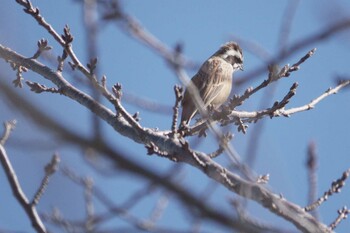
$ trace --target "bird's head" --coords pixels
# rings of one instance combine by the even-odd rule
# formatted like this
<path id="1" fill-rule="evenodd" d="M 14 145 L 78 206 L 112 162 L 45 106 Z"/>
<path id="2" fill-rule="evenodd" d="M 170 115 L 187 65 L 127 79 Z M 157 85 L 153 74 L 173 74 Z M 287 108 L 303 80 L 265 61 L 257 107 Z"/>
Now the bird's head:
<path id="1" fill-rule="evenodd" d="M 223 59 L 227 62 L 231 64 L 233 68 L 233 71 L 242 70 L 243 70 L 243 55 L 242 50 L 236 42 L 228 42 L 220 47 L 220 49 L 212 56 L 217 56 L 222 58 Z"/>

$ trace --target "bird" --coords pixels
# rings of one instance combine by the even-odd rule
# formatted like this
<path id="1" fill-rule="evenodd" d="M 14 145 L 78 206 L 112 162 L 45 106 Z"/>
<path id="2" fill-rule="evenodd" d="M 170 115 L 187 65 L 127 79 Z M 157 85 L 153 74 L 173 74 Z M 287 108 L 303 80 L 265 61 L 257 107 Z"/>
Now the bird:
<path id="1" fill-rule="evenodd" d="M 224 44 L 210 57 L 203 63 L 197 73 L 192 78 L 190 82 L 187 86 L 181 103 L 182 107 L 182 112 L 180 124 L 183 127 L 188 126 L 192 118 L 198 113 L 198 109 L 193 99 L 193 94 L 190 90 L 189 85 L 196 88 L 204 106 L 201 106 L 206 110 L 209 106 L 214 110 L 218 109 L 228 98 L 231 92 L 233 73 L 239 70 L 243 70 L 243 54 L 242 50 L 236 42 L 231 41 Z"/>

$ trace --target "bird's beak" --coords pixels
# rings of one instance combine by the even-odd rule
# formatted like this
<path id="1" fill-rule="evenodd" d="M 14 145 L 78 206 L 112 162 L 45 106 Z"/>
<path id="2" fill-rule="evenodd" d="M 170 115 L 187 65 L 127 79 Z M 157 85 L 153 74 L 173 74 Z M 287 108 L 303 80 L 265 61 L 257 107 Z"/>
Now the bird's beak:
<path id="1" fill-rule="evenodd" d="M 240 70 L 243 71 L 244 71 L 243 65 L 242 63 L 239 67 Z"/>

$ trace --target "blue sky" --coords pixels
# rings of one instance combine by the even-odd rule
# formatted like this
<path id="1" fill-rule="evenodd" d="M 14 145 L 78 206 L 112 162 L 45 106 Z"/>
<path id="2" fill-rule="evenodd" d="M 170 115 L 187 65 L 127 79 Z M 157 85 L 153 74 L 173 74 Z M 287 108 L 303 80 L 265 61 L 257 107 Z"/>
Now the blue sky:
<path id="1" fill-rule="evenodd" d="M 181 42 L 184 47 L 184 55 L 199 65 L 206 59 L 222 44 L 232 39 L 257 44 L 272 58 L 280 49 L 281 24 L 292 9 L 289 1 L 274 0 L 269 2 L 261 1 L 144 1 L 121 1 L 125 12 L 137 18 L 140 23 L 167 46 L 172 47 Z M 307 202 L 307 173 L 305 167 L 307 145 L 311 141 L 316 142 L 319 159 L 318 172 L 318 190 L 320 194 L 328 189 L 332 181 L 338 178 L 349 167 L 350 105 L 348 89 L 318 103 L 315 109 L 285 118 L 265 119 L 254 168 L 257 174 L 269 173 L 271 190 L 302 206 Z M 28 196 L 34 192 L 42 177 L 44 165 L 56 150 L 62 157 L 62 163 L 74 168 L 81 175 L 92 174 L 96 184 L 120 203 L 141 186 L 142 181 L 126 174 L 107 178 L 94 172 L 85 162 L 79 149 L 55 141 L 54 137 L 49 137 L 20 112 L 15 110 L 0 99 L 1 121 L 16 118 L 19 122 L 8 143 L 8 152 Z M 125 92 L 171 107 L 174 101 L 173 87 L 179 80 L 160 57 L 152 51 L 120 30 L 117 23 L 101 25 L 98 39 L 99 57 L 99 73 L 107 76 L 109 86 L 120 81 Z M 334 80 L 337 76 L 346 76 L 350 73 L 349 58 L 349 31 L 304 48 L 279 63 L 279 65 L 292 64 L 313 48 L 317 48 L 315 55 L 303 64 L 298 72 L 293 73 L 290 78 L 281 80 L 271 88 L 274 94 L 271 102 L 282 99 L 294 82 L 300 83 L 296 95 L 290 102 L 290 107 L 301 106 L 323 93 L 327 88 L 336 86 Z M 35 52 L 37 39 L 46 38 L 53 47 L 54 56 L 61 53 L 60 47 L 30 16 L 23 13 L 22 8 L 13 1 L 6 1 L 0 11 L 0 43 L 30 57 Z M 350 11 L 348 2 L 313 1 L 298 1 L 286 46 L 320 31 L 329 25 L 343 19 Z M 73 49 L 84 63 L 88 62 L 81 6 L 74 1 L 62 0 L 58 4 L 55 0 L 36 1 L 32 4 L 39 7 L 43 16 L 60 34 L 65 24 L 69 25 L 74 36 Z M 47 94 L 37 95 L 25 88 L 18 91 L 42 107 L 62 123 L 83 134 L 91 135 L 91 125 L 89 112 L 79 105 L 62 96 Z M 55 206 L 60 207 L 66 216 L 73 215 L 83 208 L 82 191 L 58 175 L 54 176 L 38 210 L 48 211 Z M 1 170 L 0 177 L 1 202 L 7 204 L 6 208 L 0 208 L 0 229 L 33 232 L 22 209 L 17 205 Z M 107 125 L 103 125 L 103 132 L 111 145 L 130 154 L 131 158 L 161 173 L 173 165 L 170 161 L 155 156 L 148 157 L 144 148 L 117 134 Z M 126 109 L 131 112 L 139 111 L 143 127 L 169 129 L 171 121 L 171 114 L 159 114 L 148 111 L 131 104 L 125 103 Z M 350 190 L 346 185 L 341 193 L 330 198 L 319 210 L 323 220 L 327 225 L 335 219 L 337 210 L 349 203 Z M 182 184 L 196 194 L 201 194 L 209 180 L 193 168 L 185 166 Z M 232 127 L 235 136 L 232 143 L 240 155 L 245 158 L 255 126 L 251 124 L 245 136 Z M 235 78 L 243 78 L 256 68 L 267 65 L 242 45 L 245 57 L 244 72 L 236 73 Z M 265 210 L 251 202 L 249 209 L 254 216 L 291 229 L 295 229 L 283 220 L 268 214 Z M 166 212 L 163 223 L 171 225 L 174 218 L 181 222 L 186 222 L 177 202 L 172 202 Z M 152 208 L 152 201 L 162 192 L 158 192 L 137 206 L 134 211 L 146 217 Z M 263 94 L 259 93 L 241 106 L 241 110 L 257 110 Z M 254 80 L 234 90 L 241 94 L 247 87 L 257 85 L 268 76 L 266 71 Z M 210 152 L 216 149 L 215 141 L 210 136 L 197 149 Z M 7 75 L 9 86 L 15 75 L 7 64 L 0 62 L 2 73 Z M 30 71 L 24 77 L 29 80 L 51 85 Z M 337 232 L 345 232 L 350 226 L 350 222 L 346 220 L 337 228 Z M 219 188 L 216 193 L 217 197 L 226 198 L 231 195 L 223 188 Z M 216 160 L 227 165 L 227 158 L 223 155 Z M 37 145 L 35 150 L 29 150 L 29 142 Z M 225 201 L 221 201 L 218 208 L 225 208 Z M 188 70 L 189 75 L 193 75 L 196 70 Z"/>

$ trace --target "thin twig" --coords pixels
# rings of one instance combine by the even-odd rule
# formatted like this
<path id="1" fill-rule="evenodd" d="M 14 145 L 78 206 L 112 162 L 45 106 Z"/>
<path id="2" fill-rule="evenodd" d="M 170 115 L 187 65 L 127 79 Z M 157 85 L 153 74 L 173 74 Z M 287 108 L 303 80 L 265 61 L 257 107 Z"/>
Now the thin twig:
<path id="1" fill-rule="evenodd" d="M 45 214 L 47 213 L 41 214 L 43 221 L 45 221 L 47 223 L 51 223 L 56 225 L 64 230 L 64 232 L 71 233 L 78 232 L 75 226 L 68 220 L 64 218 L 64 217 L 58 208 L 53 208 L 52 213 L 50 214 Z"/>
<path id="2" fill-rule="evenodd" d="M 99 73 L 96 65 L 97 61 L 98 54 L 98 43 L 100 28 L 98 22 L 99 22 L 98 17 L 98 5 L 97 0 L 91 0 L 87 1 L 82 1 L 83 13 L 84 25 L 85 31 L 87 58 L 91 61 L 89 65 L 94 65 L 93 70 L 90 69 L 90 73 L 93 75 L 98 76 Z M 101 120 L 94 113 L 91 116 L 92 129 L 94 136 L 97 141 L 102 135 Z M 91 91 L 94 99 L 99 102 L 101 101 L 101 93 L 94 86 L 90 86 Z"/>
<path id="3" fill-rule="evenodd" d="M 195 153 L 199 160 L 205 164 L 205 167 L 201 166 L 191 155 L 191 151 L 187 151 L 176 140 L 172 140 L 160 133 L 150 129 L 144 130 L 141 135 L 130 125 L 125 120 L 114 116 L 111 111 L 98 103 L 92 101 L 90 97 L 67 84 L 68 82 L 62 78 L 58 73 L 46 73 L 41 70 L 42 65 L 33 60 L 25 61 L 21 61 L 33 69 L 37 72 L 53 82 L 65 87 L 64 93 L 69 97 L 78 101 L 98 115 L 116 129 L 120 133 L 134 140 L 139 143 L 146 144 L 152 142 L 162 151 L 167 151 L 175 156 L 179 161 L 188 163 L 204 172 L 211 178 L 222 184 L 230 190 L 253 200 L 257 201 L 273 212 L 287 219 L 297 226 L 301 231 L 311 231 L 316 229 L 319 232 L 327 232 L 322 223 L 313 221 L 314 218 L 301 210 L 299 207 L 288 202 L 261 186 L 243 179 L 230 171 L 226 171 L 225 175 L 221 174 L 222 166 L 208 158 L 206 154 L 196 151 Z M 15 54 L 11 53 L 0 46 L 0 56 L 11 57 L 13 60 L 19 57 Z M 228 225 L 236 227 L 236 223 L 230 218 Z M 246 232 L 248 226 L 244 226 Z M 190 200 L 195 202 L 197 200 Z"/>
<path id="4" fill-rule="evenodd" d="M 349 85 L 350 84 L 350 80 L 344 80 L 346 81 L 342 81 L 339 85 L 334 88 L 330 88 L 323 93 L 325 94 L 320 95 L 320 96 L 313 100 L 308 104 L 300 107 L 292 108 L 287 110 L 281 111 L 281 114 L 284 115 L 289 116 L 289 115 L 304 111 L 306 111 L 312 109 L 321 101 L 327 97 L 333 94 L 335 94 L 341 89 Z"/>
<path id="5" fill-rule="evenodd" d="M 239 86 L 247 82 L 257 78 L 266 71 L 266 64 L 276 64 L 284 60 L 294 54 L 307 47 L 311 46 L 317 42 L 327 40 L 331 36 L 333 36 L 344 31 L 350 27 L 350 18 L 340 21 L 330 26 L 323 29 L 318 32 L 305 37 L 296 42 L 291 44 L 284 50 L 279 52 L 275 57 L 271 59 L 263 65 L 250 72 L 246 73 L 244 77 L 235 80 L 235 85 Z"/>
<path id="6" fill-rule="evenodd" d="M 112 95 L 107 89 L 106 87 L 99 84 L 91 68 L 93 67 L 96 62 L 94 64 L 90 64 L 90 69 L 84 67 L 75 54 L 72 49 L 71 44 L 73 40 L 73 37 L 70 31 L 70 28 L 66 25 L 64 29 L 64 34 L 61 36 L 54 30 L 50 24 L 46 22 L 39 12 L 39 8 L 34 8 L 29 0 L 16 0 L 19 4 L 25 7 L 24 11 L 34 17 L 34 19 L 50 33 L 54 38 L 58 42 L 59 42 L 64 49 L 70 57 L 74 63 L 71 64 L 72 68 L 77 68 L 91 81 L 93 85 L 97 87 L 108 100 L 114 104 L 118 112 L 120 112 L 125 119 L 140 132 L 142 132 L 142 129 L 135 119 L 130 116 L 121 105 L 119 101 L 115 98 Z"/>
<path id="7" fill-rule="evenodd" d="M 308 173 L 308 178 L 309 186 L 308 184 L 309 189 L 308 196 L 308 203 L 310 204 L 315 202 L 317 198 L 317 172 L 316 174 L 317 169 L 317 165 L 318 157 L 316 151 L 316 146 L 315 142 L 310 142 L 307 151 L 307 161 L 306 165 Z M 319 214 L 318 209 L 313 209 L 315 210 L 311 213 L 316 217 L 314 218 L 319 219 Z"/>
<path id="8" fill-rule="evenodd" d="M 180 104 L 183 98 L 183 90 L 181 86 L 176 86 L 178 85 L 174 86 L 175 98 L 175 103 L 173 109 L 173 114 L 171 130 L 173 135 L 175 135 L 177 130 L 177 124 L 179 109 Z"/>
<path id="9" fill-rule="evenodd" d="M 86 219 L 85 228 L 86 232 L 94 232 L 94 228 L 95 226 L 94 222 L 95 212 L 93 202 L 93 193 L 94 183 L 92 178 L 88 177 L 84 179 L 83 180 L 84 185 L 85 191 L 84 189 L 85 204 L 87 217 Z"/>
<path id="10" fill-rule="evenodd" d="M 164 213 L 165 210 L 168 205 L 169 201 L 169 193 L 165 192 L 159 197 L 159 198 L 151 213 L 149 217 L 149 222 L 153 225 L 155 226 L 157 221 L 161 218 Z"/>
<path id="11" fill-rule="evenodd" d="M 121 29 L 133 38 L 142 43 L 146 45 L 146 47 L 152 50 L 162 57 L 168 64 L 172 65 L 178 65 L 182 67 L 191 68 L 195 67 L 194 63 L 189 60 L 182 55 L 178 56 L 176 50 L 172 50 L 164 44 L 150 32 L 144 27 L 141 24 L 136 18 L 123 12 L 119 6 L 114 5 L 114 6 L 106 8 L 106 12 L 103 18 L 110 21 L 113 20 L 118 21 L 119 25 L 121 25 Z"/>
<path id="12" fill-rule="evenodd" d="M 12 89 L 3 84 L 0 77 L 0 85 L 1 93 L 6 97 L 8 102 L 16 106 L 20 106 L 20 110 L 34 121 L 40 127 L 55 133 L 62 141 L 77 145 L 82 148 L 93 148 L 102 155 L 111 160 L 113 164 L 121 170 L 147 180 L 172 192 L 188 209 L 197 210 L 201 214 L 201 218 L 210 219 L 220 225 L 235 229 L 246 229 L 247 227 L 242 225 L 225 212 L 221 210 L 217 210 L 206 203 L 201 202 L 198 198 L 186 189 L 180 186 L 169 178 L 165 178 L 154 171 L 154 169 L 148 168 L 132 161 L 129 155 L 117 150 L 104 141 L 97 142 L 92 138 L 85 137 L 69 128 L 65 127 L 47 115 L 47 113 L 40 109 L 25 98 L 20 96 Z M 69 93 L 68 97 L 79 102 L 88 109 L 97 110 L 95 113 L 99 116 L 120 134 L 133 140 L 138 143 L 146 144 L 153 141 L 161 151 L 168 151 L 173 154 L 171 159 L 187 163 L 192 164 L 192 160 L 190 156 L 184 153 L 179 145 L 173 140 L 171 140 L 162 133 L 147 128 L 142 135 L 135 134 L 134 129 L 121 118 L 117 118 L 113 112 L 105 107 L 101 107 L 99 103 L 91 101 L 90 97 L 74 88 L 70 92 L 70 86 L 65 87 Z M 60 81 L 61 77 L 58 73 L 41 73 L 37 61 L 29 61 L 31 67 L 35 67 L 38 73 L 54 83 Z M 8 58 L 7 50 L 0 45 L 0 56 L 4 56 Z M 206 155 L 199 153 L 205 159 Z M 249 230 L 255 227 L 250 225 Z M 13 57 L 7 60 L 15 59 Z"/>
<path id="13" fill-rule="evenodd" d="M 60 90 L 56 88 L 49 88 L 42 84 L 36 82 L 26 81 L 26 83 L 30 88 L 30 90 L 36 93 L 48 92 L 53 93 L 60 93 Z"/>
<path id="14" fill-rule="evenodd" d="M 84 67 L 75 54 L 72 49 L 72 48 L 71 44 L 73 40 L 73 36 L 71 35 L 69 27 L 67 25 L 64 29 L 64 33 L 62 36 L 58 33 L 56 31 L 43 17 L 40 13 L 39 9 L 33 7 L 31 2 L 28 0 L 16 0 L 17 3 L 21 5 L 25 8 L 24 11 L 35 19 L 39 25 L 43 27 L 62 47 L 67 53 L 70 58 L 72 59 L 74 68 L 78 68 L 79 72 L 80 71 L 88 78 L 93 82 L 95 81 L 89 72 L 89 70 L 85 67 Z M 60 64 L 59 69 L 59 70 L 62 68 Z"/>
<path id="15" fill-rule="evenodd" d="M 278 43 L 279 51 L 284 52 L 287 43 L 290 35 L 291 30 L 294 17 L 296 14 L 298 6 L 300 2 L 300 0 L 295 0 L 297 1 L 289 1 L 286 6 L 281 18 L 280 33 L 279 32 Z"/>
<path id="16" fill-rule="evenodd" d="M 36 52 L 30 59 L 36 59 L 40 56 L 42 52 L 47 51 L 53 48 L 50 46 L 48 46 L 48 41 L 46 39 L 42 39 L 37 42 L 37 44 L 38 48 Z"/>
<path id="17" fill-rule="evenodd" d="M 60 160 L 59 156 L 56 154 L 55 153 L 52 157 L 51 162 L 45 166 L 45 174 L 44 178 L 43 178 L 40 186 L 36 192 L 31 203 L 32 206 L 36 206 L 39 202 L 40 199 L 44 193 L 47 187 L 49 182 L 49 178 L 57 171 Z"/>
<path id="18" fill-rule="evenodd" d="M 280 69 L 275 65 L 270 66 L 269 68 L 269 72 L 268 79 L 265 80 L 259 85 L 255 88 L 248 88 L 242 96 L 235 96 L 230 102 L 230 108 L 233 109 L 238 106 L 242 104 L 244 101 L 257 92 L 263 88 L 264 88 L 270 84 L 280 79 L 285 77 L 289 77 L 291 72 L 293 72 L 299 69 L 299 66 L 309 58 L 315 53 L 316 49 L 315 48 L 311 50 L 305 55 L 296 63 L 292 66 L 286 65 L 281 69 Z"/>
<path id="19" fill-rule="evenodd" d="M 331 187 L 329 190 L 324 193 L 322 197 L 321 197 L 313 203 L 305 207 L 304 206 L 305 211 L 311 211 L 315 209 L 321 205 L 323 203 L 332 195 L 336 193 L 339 193 L 344 185 L 345 185 L 345 181 L 346 181 L 350 174 L 350 168 L 343 172 L 342 177 L 332 182 Z"/>
<path id="20" fill-rule="evenodd" d="M 254 88 L 251 87 L 247 88 L 243 95 L 240 96 L 236 95 L 230 100 L 229 104 L 223 107 L 221 112 L 216 113 L 212 117 L 212 121 L 220 121 L 221 119 L 223 126 L 233 122 L 237 122 L 237 124 L 242 132 L 245 132 L 246 126 L 241 123 L 244 122 L 255 122 L 263 117 L 267 115 L 271 117 L 276 115 L 283 115 L 282 111 L 277 113 L 277 110 L 282 110 L 289 100 L 295 93 L 297 87 L 296 83 L 291 87 L 289 91 L 281 102 L 276 103 L 269 109 L 258 111 L 255 112 L 254 116 L 248 117 L 242 116 L 248 112 L 236 111 L 235 108 L 241 105 L 254 94 L 266 87 L 272 83 L 280 79 L 285 77 L 289 77 L 292 72 L 299 70 L 299 66 L 309 58 L 315 53 L 316 49 L 314 48 L 305 55 L 297 62 L 291 66 L 287 65 L 280 69 L 277 65 L 270 65 L 268 78 L 264 80 L 261 84 Z M 201 132 L 207 128 L 206 121 L 203 121 L 199 123 L 188 129 L 187 135 L 193 135 L 199 132 Z M 247 119 L 243 120 L 243 118 L 254 118 L 252 119 Z M 238 116 L 239 113 L 242 113 L 242 115 Z"/>
<path id="21" fill-rule="evenodd" d="M 224 136 L 220 129 L 215 125 L 207 109 L 203 107 L 204 105 L 203 101 L 200 97 L 198 90 L 193 84 L 193 83 L 189 81 L 189 77 L 183 68 L 179 66 L 174 66 L 173 68 L 179 79 L 187 88 L 198 111 L 204 120 L 204 125 L 211 130 L 210 131 L 214 136 L 216 140 L 220 143 L 220 141 Z M 232 162 L 234 168 L 237 168 L 244 176 L 250 180 L 254 180 L 252 173 L 242 163 L 239 155 L 230 143 L 225 144 L 227 145 L 222 145 L 222 147 L 229 157 Z M 197 160 L 196 153 L 190 153 L 193 158 L 203 167 L 204 167 L 200 160 Z M 183 148 L 185 149 L 189 148 L 185 143 Z"/>
<path id="22" fill-rule="evenodd" d="M 23 72 L 27 72 L 28 69 L 26 67 L 22 66 L 19 65 L 14 63 L 10 63 L 13 70 L 16 70 L 16 79 L 12 82 L 16 88 L 17 87 L 22 88 L 23 86 L 23 82 L 22 82 L 24 79 L 22 75 Z"/>
<path id="23" fill-rule="evenodd" d="M 308 104 L 298 107 L 287 109 L 272 108 L 264 110 L 251 112 L 233 110 L 230 114 L 231 117 L 234 117 L 243 119 L 243 122 L 251 122 L 263 116 L 278 117 L 282 116 L 287 117 L 291 116 L 290 115 L 305 111 L 312 109 L 320 102 L 327 97 L 333 94 L 336 94 L 338 91 L 347 86 L 350 85 L 350 80 L 345 80 L 347 81 L 342 81 L 339 85 L 334 88 L 330 88 L 327 90 L 321 95 L 315 99 L 313 100 Z M 289 95 L 287 94 L 285 98 Z"/>
<path id="24" fill-rule="evenodd" d="M 214 158 L 218 156 L 224 152 L 224 148 L 227 147 L 228 143 L 232 140 L 233 136 L 232 134 L 228 132 L 229 133 L 227 133 L 223 135 L 221 140 L 220 141 L 218 150 L 217 150 L 214 152 L 210 154 L 209 155 L 210 158 Z"/>
<path id="25" fill-rule="evenodd" d="M 136 119 L 129 114 L 122 105 L 120 101 L 121 100 L 122 90 L 121 84 L 118 83 L 114 85 L 113 84 L 112 91 L 114 95 L 116 97 L 112 99 L 112 102 L 117 112 L 117 114 L 119 114 L 136 130 L 141 134 L 144 131 L 140 124 L 138 123 Z"/>
<path id="26" fill-rule="evenodd" d="M 15 126 L 16 126 L 17 122 L 16 120 L 10 120 L 12 121 L 7 121 L 3 123 L 4 125 L 4 130 L 3 134 L 0 138 L 0 145 L 4 146 L 9 137 L 12 130 L 14 130 Z"/>
<path id="27" fill-rule="evenodd" d="M 336 219 L 335 219 L 333 223 L 331 223 L 329 227 L 330 227 L 330 229 L 334 230 L 337 226 L 338 225 L 339 225 L 341 221 L 347 218 L 350 212 L 350 211 L 345 205 L 343 208 L 338 210 L 338 215 Z"/>
<path id="28" fill-rule="evenodd" d="M 4 170 L 12 191 L 15 197 L 22 207 L 28 216 L 28 217 L 31 222 L 33 227 L 37 232 L 42 233 L 46 233 L 47 231 L 37 211 L 35 206 L 31 204 L 23 191 L 21 186 L 18 180 L 15 170 L 14 170 L 6 152 L 5 148 L 0 144 L 0 160 Z"/>

